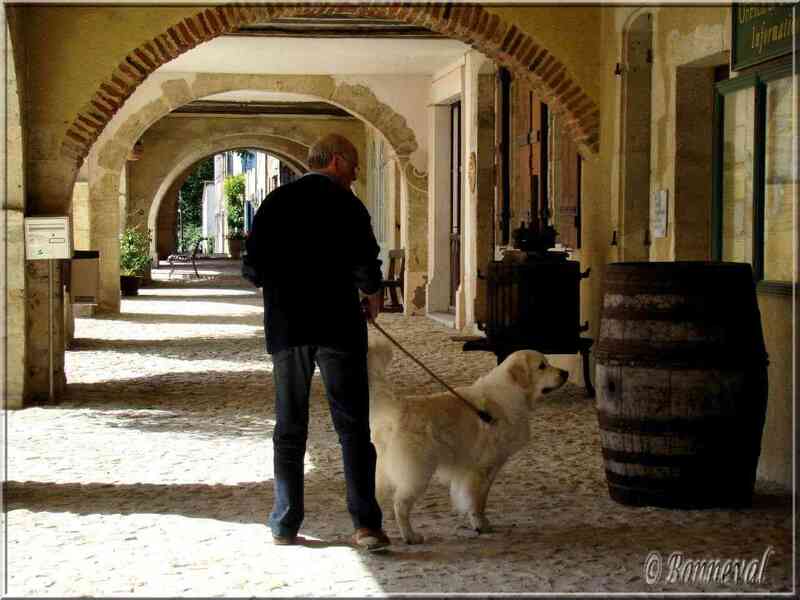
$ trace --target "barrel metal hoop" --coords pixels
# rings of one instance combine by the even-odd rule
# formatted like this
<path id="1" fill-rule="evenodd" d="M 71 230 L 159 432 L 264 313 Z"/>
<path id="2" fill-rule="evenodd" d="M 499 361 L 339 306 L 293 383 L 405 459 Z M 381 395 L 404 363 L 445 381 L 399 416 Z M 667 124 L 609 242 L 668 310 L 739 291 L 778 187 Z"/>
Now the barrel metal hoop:
<path id="1" fill-rule="evenodd" d="M 598 410 L 598 422 L 601 430 L 617 433 L 656 436 L 682 436 L 693 437 L 699 434 L 717 431 L 726 431 L 730 433 L 741 427 L 741 417 L 727 416 L 706 416 L 696 419 L 674 418 L 655 420 L 651 418 L 645 419 L 640 418 L 620 417 L 609 413 L 603 410 Z"/>

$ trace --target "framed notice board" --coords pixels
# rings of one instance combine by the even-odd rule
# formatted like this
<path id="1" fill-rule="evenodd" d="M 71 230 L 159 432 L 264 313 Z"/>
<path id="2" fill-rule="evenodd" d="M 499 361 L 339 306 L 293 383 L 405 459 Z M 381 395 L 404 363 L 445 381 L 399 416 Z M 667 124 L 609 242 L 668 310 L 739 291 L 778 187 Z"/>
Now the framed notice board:
<path id="1" fill-rule="evenodd" d="M 794 13 L 796 4 L 734 4 L 732 8 L 732 47 L 731 70 L 736 71 L 775 58 L 791 53 L 793 44 L 793 38 L 798 31 Z"/>

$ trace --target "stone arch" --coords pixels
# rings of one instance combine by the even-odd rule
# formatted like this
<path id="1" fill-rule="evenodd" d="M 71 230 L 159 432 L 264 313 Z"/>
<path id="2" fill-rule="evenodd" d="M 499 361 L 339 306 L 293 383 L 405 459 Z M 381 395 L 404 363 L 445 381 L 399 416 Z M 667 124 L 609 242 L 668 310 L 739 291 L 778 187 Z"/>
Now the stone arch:
<path id="1" fill-rule="evenodd" d="M 528 77 L 554 112 L 561 114 L 566 128 L 584 152 L 593 153 L 599 149 L 599 110 L 596 104 L 575 81 L 564 65 L 543 46 L 516 26 L 501 19 L 477 5 L 430 4 L 426 5 L 315 5 L 311 6 L 285 5 L 250 6 L 229 4 L 203 10 L 170 27 L 163 33 L 132 50 L 95 92 L 91 100 L 77 116 L 68 130 L 61 147 L 62 154 L 79 165 L 86 156 L 95 141 L 114 115 L 142 82 L 159 67 L 201 43 L 250 23 L 268 21 L 278 17 L 311 17 L 336 14 L 361 17 L 397 20 L 426 27 L 433 31 L 464 42 L 521 76 Z"/>
<path id="2" fill-rule="evenodd" d="M 427 262 L 427 246 L 424 227 L 427 204 L 427 174 L 416 169 L 409 158 L 418 148 L 415 132 L 408 125 L 405 118 L 381 100 L 365 85 L 340 82 L 328 75 L 250 75 L 219 73 L 197 73 L 189 76 L 178 74 L 152 77 L 137 88 L 137 93 L 120 113 L 115 116 L 94 143 L 90 156 L 91 170 L 97 175 L 91 188 L 93 244 L 108 259 L 102 263 L 99 311 L 119 311 L 118 277 L 117 268 L 119 217 L 114 211 L 121 177 L 129 154 L 135 143 L 148 129 L 173 110 L 196 99 L 223 92 L 250 90 L 281 92 L 322 100 L 339 107 L 376 129 L 387 139 L 399 164 L 404 191 L 402 200 L 407 209 L 405 223 L 413 223 L 419 231 L 410 236 L 404 231 L 403 240 L 407 253 L 407 288 L 415 301 L 407 304 L 415 312 L 424 311 L 424 272 Z M 302 127 L 296 124 L 280 133 L 280 137 L 304 140 Z M 265 134 L 275 134 L 275 127 L 266 124 L 258 129 Z M 149 100 L 148 93 L 154 91 L 158 97 Z"/>
<path id="3" fill-rule="evenodd" d="M 180 177 L 185 177 L 193 165 L 209 156 L 238 148 L 253 148 L 265 151 L 279 158 L 300 174 L 307 171 L 306 155 L 309 144 L 305 144 L 291 140 L 274 136 L 256 135 L 232 135 L 189 148 L 174 161 L 167 176 L 163 178 L 154 195 L 147 211 L 147 226 L 151 234 L 151 255 L 155 256 L 158 245 L 158 219 L 162 203 L 166 195 Z"/>

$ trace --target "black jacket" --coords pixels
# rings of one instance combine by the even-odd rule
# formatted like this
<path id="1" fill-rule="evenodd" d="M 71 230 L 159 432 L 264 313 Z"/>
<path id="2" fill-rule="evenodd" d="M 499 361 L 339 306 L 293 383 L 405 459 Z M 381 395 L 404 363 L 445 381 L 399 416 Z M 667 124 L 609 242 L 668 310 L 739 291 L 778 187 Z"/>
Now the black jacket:
<path id="1" fill-rule="evenodd" d="M 253 227 L 246 243 L 246 251 L 262 277 L 264 294 L 264 312 L 267 352 L 275 353 L 290 347 L 304 345 L 319 345 L 357 351 L 366 351 L 366 323 L 361 314 L 358 289 L 369 294 L 378 291 L 381 285 L 379 247 L 375 239 L 368 211 L 356 196 L 324 175 L 312 173 L 276 189 L 265 198 L 255 215 Z"/>

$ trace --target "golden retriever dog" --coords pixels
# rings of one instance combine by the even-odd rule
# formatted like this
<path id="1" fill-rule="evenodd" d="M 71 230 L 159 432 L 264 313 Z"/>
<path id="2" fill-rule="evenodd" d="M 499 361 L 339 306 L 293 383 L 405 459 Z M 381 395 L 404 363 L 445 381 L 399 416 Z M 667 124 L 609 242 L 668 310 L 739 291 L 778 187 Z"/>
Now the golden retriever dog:
<path id="1" fill-rule="evenodd" d="M 459 399 L 449 392 L 421 396 L 397 397 L 384 374 L 393 354 L 387 340 L 370 335 L 368 359 L 370 383 L 370 421 L 372 436 L 377 452 L 376 493 L 382 502 L 391 497 L 395 516 L 403 540 L 410 544 L 421 543 L 424 538 L 412 529 L 410 514 L 416 500 L 422 497 L 433 475 L 449 486 L 453 508 L 466 516 L 471 527 L 479 533 L 492 531 L 485 512 L 490 487 L 499 471 L 509 458 L 525 446 L 529 439 L 529 413 L 543 395 L 562 386 L 567 381 L 567 372 L 549 365 L 544 356 L 536 351 L 526 350 L 514 352 L 499 365 L 468 387 L 455 388 L 472 405 L 489 413 L 495 419 L 492 424 L 485 423 Z"/>

